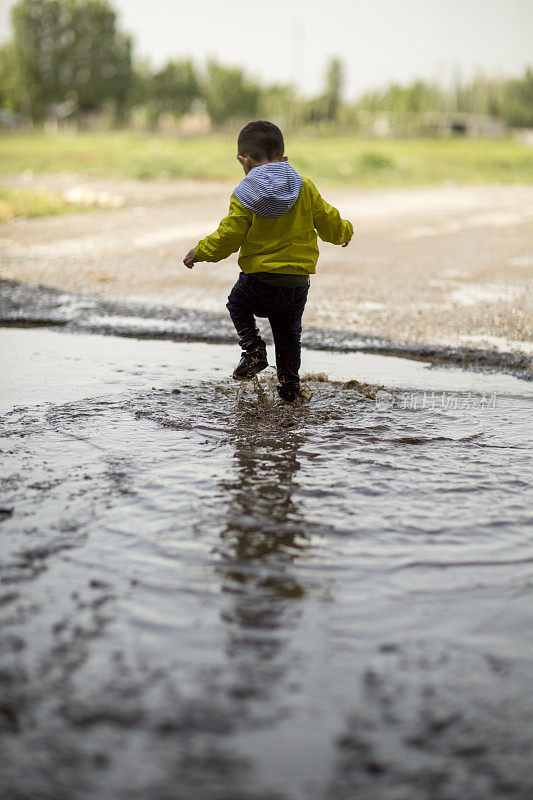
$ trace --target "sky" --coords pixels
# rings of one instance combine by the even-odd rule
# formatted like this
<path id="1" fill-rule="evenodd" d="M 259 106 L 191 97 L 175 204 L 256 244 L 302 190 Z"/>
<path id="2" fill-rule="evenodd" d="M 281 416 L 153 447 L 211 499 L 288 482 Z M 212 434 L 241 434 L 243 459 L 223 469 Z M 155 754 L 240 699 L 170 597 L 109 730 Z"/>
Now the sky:
<path id="1" fill-rule="evenodd" d="M 211 57 L 225 64 L 240 65 L 263 83 L 294 83 L 303 94 L 310 95 L 321 91 L 327 62 L 334 55 L 342 60 L 345 70 L 345 98 L 351 101 L 367 90 L 382 87 L 393 81 L 404 84 L 416 78 L 435 80 L 447 85 L 458 76 L 466 80 L 481 72 L 489 76 L 519 76 L 527 66 L 533 66 L 533 0 L 265 0 L 264 4 L 250 0 L 112 0 L 122 27 L 133 35 L 136 56 L 148 59 L 155 67 L 166 60 L 190 57 L 200 67 Z M 9 12 L 14 0 L 0 0 L 0 41 L 9 37 Z"/>

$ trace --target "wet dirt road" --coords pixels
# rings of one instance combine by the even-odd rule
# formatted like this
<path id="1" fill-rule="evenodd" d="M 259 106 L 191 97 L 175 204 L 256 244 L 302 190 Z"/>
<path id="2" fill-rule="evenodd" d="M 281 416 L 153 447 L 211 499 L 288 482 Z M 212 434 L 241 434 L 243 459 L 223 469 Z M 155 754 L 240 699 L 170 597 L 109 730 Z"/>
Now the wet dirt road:
<path id="1" fill-rule="evenodd" d="M 533 249 L 531 230 L 533 222 L 533 186 L 442 187 L 368 191 L 319 188 L 354 224 L 357 236 L 347 250 L 324 244 L 306 311 L 306 324 L 407 343 L 480 347 L 509 352 L 533 353 Z M 65 175 L 10 178 L 9 182 L 65 192 L 75 190 L 92 197 L 104 192 L 108 202 L 120 207 L 51 219 L 13 221 L 0 226 L 0 273 L 4 278 L 95 295 L 112 300 L 134 300 L 182 308 L 224 313 L 225 300 L 238 271 L 236 256 L 218 265 L 200 264 L 191 272 L 180 263 L 186 251 L 214 228 L 226 211 L 233 184 L 173 181 L 110 181 Z"/>

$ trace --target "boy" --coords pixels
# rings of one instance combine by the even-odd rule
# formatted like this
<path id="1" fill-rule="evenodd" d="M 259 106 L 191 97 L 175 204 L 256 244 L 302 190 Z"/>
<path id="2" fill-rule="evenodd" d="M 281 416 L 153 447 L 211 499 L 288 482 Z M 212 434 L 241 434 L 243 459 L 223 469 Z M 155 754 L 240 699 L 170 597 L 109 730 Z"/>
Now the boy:
<path id="1" fill-rule="evenodd" d="M 300 176 L 289 163 L 284 153 L 284 140 L 279 127 L 267 121 L 255 121 L 247 124 L 239 133 L 237 158 L 243 167 L 245 177 L 231 195 L 229 212 L 215 232 L 199 242 L 184 258 L 184 264 L 190 269 L 198 261 L 218 262 L 240 249 L 238 262 L 242 273 L 229 295 L 227 307 L 238 334 L 243 353 L 232 377 L 249 379 L 268 366 L 265 342 L 259 334 L 254 317 L 268 317 L 274 340 L 278 381 L 277 390 L 283 401 L 295 401 L 300 389 L 301 321 L 309 288 L 309 275 L 314 273 L 318 258 L 317 231 L 320 239 L 346 247 L 353 234 L 352 223 L 342 219 L 336 209 L 324 201 L 311 181 Z"/>

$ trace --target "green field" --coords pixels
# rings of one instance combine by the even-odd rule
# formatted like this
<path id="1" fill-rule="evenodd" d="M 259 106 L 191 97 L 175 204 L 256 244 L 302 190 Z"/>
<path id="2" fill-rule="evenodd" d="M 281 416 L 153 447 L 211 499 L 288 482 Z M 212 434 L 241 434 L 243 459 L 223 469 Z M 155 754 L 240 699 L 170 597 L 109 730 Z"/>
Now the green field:
<path id="1" fill-rule="evenodd" d="M 509 139 L 493 140 L 445 139 L 403 140 L 364 140 L 346 137 L 300 137 L 286 136 L 287 153 L 294 167 L 312 178 L 346 186 L 365 187 L 428 185 L 451 181 L 462 184 L 533 182 L 533 147 Z M 47 136 L 42 134 L 5 134 L 0 137 L 0 173 L 12 173 L 30 169 L 35 172 L 68 172 L 143 178 L 171 177 L 237 179 L 241 173 L 235 158 L 236 150 L 235 137 L 211 136 L 186 139 L 119 132 L 100 134 L 60 134 Z"/>
<path id="2" fill-rule="evenodd" d="M 287 153 L 294 167 L 315 181 L 355 188 L 371 188 L 442 184 L 523 183 L 533 182 L 533 147 L 511 140 L 429 139 L 407 140 L 364 140 L 347 137 L 305 137 L 300 135 L 286 138 Z M 155 178 L 224 179 L 238 181 L 243 173 L 235 158 L 236 148 L 234 137 L 212 135 L 204 137 L 181 139 L 168 136 L 146 135 L 120 132 L 99 134 L 4 134 L 0 136 L 0 173 L 11 174 L 30 170 L 35 173 L 71 173 L 144 179 Z M 59 195 L 4 188 L 0 190 L 0 221 L 16 216 L 40 216 L 78 210 L 64 202 Z"/>

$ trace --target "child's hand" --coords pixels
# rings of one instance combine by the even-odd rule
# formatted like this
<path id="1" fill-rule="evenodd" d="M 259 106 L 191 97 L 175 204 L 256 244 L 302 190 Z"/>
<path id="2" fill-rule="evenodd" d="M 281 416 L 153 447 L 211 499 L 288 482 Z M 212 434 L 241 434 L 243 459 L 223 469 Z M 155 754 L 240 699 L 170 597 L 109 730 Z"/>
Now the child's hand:
<path id="1" fill-rule="evenodd" d="M 195 253 L 195 249 L 193 247 L 186 255 L 184 259 L 183 258 L 183 262 L 187 268 L 192 269 L 194 264 L 195 263 L 196 263 Z"/>

